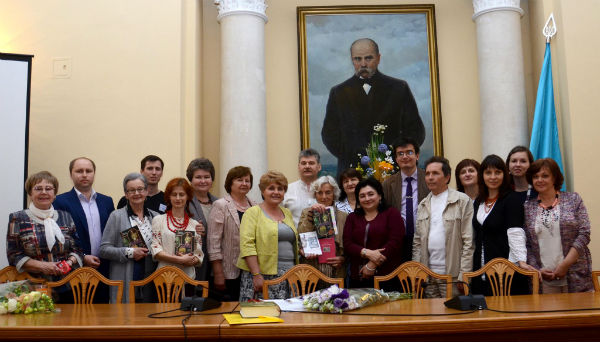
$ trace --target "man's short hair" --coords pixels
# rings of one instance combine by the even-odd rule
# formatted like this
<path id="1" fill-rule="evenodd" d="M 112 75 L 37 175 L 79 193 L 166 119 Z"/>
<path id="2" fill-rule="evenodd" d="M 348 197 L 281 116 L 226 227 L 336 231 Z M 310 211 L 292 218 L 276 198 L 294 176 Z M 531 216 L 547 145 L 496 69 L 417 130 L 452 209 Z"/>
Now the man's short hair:
<path id="1" fill-rule="evenodd" d="M 147 162 L 152 162 L 159 161 L 161 164 L 161 168 L 164 169 L 164 164 L 163 160 L 159 157 L 155 155 L 148 155 L 141 160 L 141 165 L 140 170 L 144 170 Z"/>
<path id="2" fill-rule="evenodd" d="M 79 157 L 72 160 L 69 165 L 69 173 L 70 175 L 74 166 L 74 164 L 77 160 L 84 159 L 90 161 L 93 167 L 94 173 L 96 170 L 96 166 L 94 162 L 94 161 L 89 158 L 85 157 Z"/>
<path id="3" fill-rule="evenodd" d="M 399 147 L 404 147 L 408 145 L 412 145 L 414 149 L 416 154 L 420 154 L 420 150 L 419 145 L 416 140 L 411 137 L 400 137 L 395 140 L 394 141 L 392 145 L 393 147 L 393 154 L 395 157 L 396 149 Z"/>
<path id="4" fill-rule="evenodd" d="M 356 43 L 362 42 L 366 41 L 370 43 L 373 48 L 376 55 L 379 55 L 379 51 L 378 44 L 373 40 L 369 38 L 361 38 L 356 40 L 351 44 L 350 51 L 352 55 L 352 49 Z"/>
<path id="5" fill-rule="evenodd" d="M 428 165 L 434 163 L 438 163 L 442 164 L 442 170 L 445 177 L 450 176 L 451 176 L 451 167 L 449 163 L 448 159 L 445 158 L 441 156 L 431 156 L 425 163 L 425 168 L 426 170 Z M 450 179 L 450 177 L 448 181 L 447 185 L 449 183 Z"/>
<path id="6" fill-rule="evenodd" d="M 307 149 L 305 149 L 300 152 L 298 157 L 298 161 L 299 163 L 302 158 L 315 157 L 317 162 L 318 163 L 320 164 L 320 156 L 319 152 L 314 149 L 310 148 Z"/>

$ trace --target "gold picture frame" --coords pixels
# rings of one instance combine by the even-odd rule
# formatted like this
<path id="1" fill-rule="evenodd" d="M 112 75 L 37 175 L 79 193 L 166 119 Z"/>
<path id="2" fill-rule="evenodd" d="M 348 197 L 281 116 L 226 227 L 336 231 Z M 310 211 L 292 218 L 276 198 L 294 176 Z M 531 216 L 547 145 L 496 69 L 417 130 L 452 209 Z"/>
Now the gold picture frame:
<path id="1" fill-rule="evenodd" d="M 302 149 L 311 147 L 320 152 L 324 173 L 335 175 L 338 167 L 336 158 L 324 144 L 321 135 L 330 89 L 355 74 L 350 54 L 350 45 L 358 38 L 371 38 L 377 42 L 381 59 L 378 69 L 383 74 L 406 81 L 412 91 L 422 121 L 425 128 L 425 136 L 420 153 L 419 166 L 432 155 L 443 155 L 442 131 L 435 18 L 435 6 L 426 4 L 422 5 L 332 6 L 297 7 L 301 120 L 301 139 Z M 352 166 L 357 166 L 358 158 Z"/>

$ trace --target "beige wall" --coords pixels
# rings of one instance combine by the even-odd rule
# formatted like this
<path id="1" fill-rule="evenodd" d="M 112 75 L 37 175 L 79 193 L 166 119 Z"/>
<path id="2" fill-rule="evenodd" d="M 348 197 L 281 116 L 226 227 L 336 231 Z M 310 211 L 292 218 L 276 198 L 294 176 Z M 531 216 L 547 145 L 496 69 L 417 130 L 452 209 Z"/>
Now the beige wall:
<path id="1" fill-rule="evenodd" d="M 127 0 L 80 1 L 76 0 L 0 0 L 0 52 L 35 54 L 33 67 L 30 136 L 30 171 L 49 170 L 59 177 L 63 191 L 70 187 L 67 164 L 74 156 L 85 155 L 97 160 L 98 168 L 96 188 L 117 198 L 121 196 L 121 181 L 125 173 L 138 170 L 138 162 L 145 154 L 154 153 L 164 158 L 166 165 L 162 186 L 172 177 L 183 175 L 190 158 L 202 155 L 212 159 L 219 168 L 220 56 L 220 28 L 216 20 L 217 11 L 212 0 Z M 559 32 L 552 45 L 556 99 L 569 188 L 582 194 L 594 223 L 600 221 L 600 199 L 591 192 L 599 184 L 594 172 L 600 164 L 593 156 L 593 146 L 600 142 L 595 134 L 600 122 L 593 110 L 599 107 L 600 73 L 593 63 L 599 60 L 598 37 L 600 26 L 593 16 L 600 11 L 600 2 L 592 0 L 532 0 L 521 2 L 526 13 L 522 20 L 526 89 L 528 111 L 532 113 L 544 49 L 541 28 L 550 12 L 554 10 Z M 467 0 L 407 1 L 379 1 L 367 2 L 374 4 L 435 3 L 444 152 L 453 165 L 465 157 L 481 159 L 476 40 L 475 25 L 472 20 L 472 2 Z M 341 1 L 333 0 L 267 0 L 269 20 L 265 27 L 266 50 L 267 128 L 269 168 L 281 170 L 292 180 L 296 180 L 296 156 L 300 146 L 299 87 L 296 6 L 365 4 L 364 0 Z M 51 78 L 52 60 L 56 57 L 72 57 L 72 76 L 68 79 Z M 593 235 L 591 250 L 598 250 L 600 239 Z M 218 179 L 212 190 L 221 194 L 221 183 Z"/>

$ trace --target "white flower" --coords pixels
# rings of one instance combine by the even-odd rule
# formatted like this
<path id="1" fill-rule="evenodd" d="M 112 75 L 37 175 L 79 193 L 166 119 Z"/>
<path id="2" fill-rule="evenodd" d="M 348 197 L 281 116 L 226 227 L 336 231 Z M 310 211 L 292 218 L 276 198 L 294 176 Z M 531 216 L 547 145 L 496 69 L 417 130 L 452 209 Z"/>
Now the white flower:
<path id="1" fill-rule="evenodd" d="M 32 302 L 33 298 L 30 294 L 25 294 L 27 295 L 23 296 L 22 302 L 27 305 L 28 304 Z"/>
<path id="2" fill-rule="evenodd" d="M 17 300 L 14 298 L 12 298 L 8 300 L 7 304 L 7 308 L 8 312 L 14 312 L 17 308 Z"/>
<path id="3" fill-rule="evenodd" d="M 38 291 L 33 291 L 28 295 L 32 296 L 34 302 L 35 301 L 36 301 L 40 299 L 41 297 L 41 293 Z"/>

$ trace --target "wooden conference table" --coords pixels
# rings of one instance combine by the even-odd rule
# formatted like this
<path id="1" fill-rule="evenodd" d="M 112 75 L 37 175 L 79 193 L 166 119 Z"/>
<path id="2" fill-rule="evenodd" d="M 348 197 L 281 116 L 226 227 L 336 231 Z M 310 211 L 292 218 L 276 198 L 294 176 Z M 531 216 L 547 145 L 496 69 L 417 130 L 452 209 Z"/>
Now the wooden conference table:
<path id="1" fill-rule="evenodd" d="M 487 304 L 490 309 L 509 311 L 530 311 L 597 308 L 597 310 L 536 313 L 502 313 L 486 310 L 454 315 L 439 315 L 462 313 L 445 307 L 442 299 L 404 300 L 370 307 L 350 312 L 356 314 L 329 315 L 313 313 L 281 313 L 285 323 L 229 326 L 221 314 L 209 314 L 237 310 L 237 303 L 224 303 L 221 308 L 201 313 L 196 313 L 185 323 L 189 340 L 301 340 L 322 341 L 345 340 L 407 340 L 455 340 L 470 341 L 489 340 L 525 340 L 564 341 L 597 339 L 600 332 L 600 293 L 578 293 L 534 296 L 488 297 Z M 0 340 L 122 340 L 126 339 L 145 340 L 170 340 L 183 339 L 182 317 L 159 319 L 147 318 L 149 314 L 177 308 L 178 304 L 97 304 L 93 305 L 58 305 L 62 312 L 47 314 L 17 315 L 0 315 Z M 175 311 L 164 315 L 178 315 L 184 312 Z M 406 316 L 386 316 L 382 314 L 402 314 Z"/>

